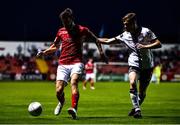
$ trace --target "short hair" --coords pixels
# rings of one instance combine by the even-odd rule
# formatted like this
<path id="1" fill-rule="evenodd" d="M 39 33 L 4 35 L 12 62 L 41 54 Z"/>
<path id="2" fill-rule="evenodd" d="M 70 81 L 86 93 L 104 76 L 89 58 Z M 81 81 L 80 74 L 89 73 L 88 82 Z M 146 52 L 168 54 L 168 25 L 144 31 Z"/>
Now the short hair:
<path id="1" fill-rule="evenodd" d="M 70 8 L 66 8 L 63 12 L 60 13 L 59 17 L 60 19 L 64 19 L 69 17 L 73 19 L 73 13 L 71 9 Z"/>
<path id="2" fill-rule="evenodd" d="M 132 21 L 136 20 L 136 14 L 134 13 L 129 13 L 125 15 L 122 19 L 123 22 L 127 21 L 130 22 L 128 21 Z"/>

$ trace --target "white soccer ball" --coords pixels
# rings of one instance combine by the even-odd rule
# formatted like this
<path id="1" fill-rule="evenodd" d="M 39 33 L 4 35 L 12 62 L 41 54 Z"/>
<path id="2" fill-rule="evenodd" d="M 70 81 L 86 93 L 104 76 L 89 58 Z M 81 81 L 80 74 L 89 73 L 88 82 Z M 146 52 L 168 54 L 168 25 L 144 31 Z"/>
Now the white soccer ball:
<path id="1" fill-rule="evenodd" d="M 28 112 L 33 116 L 39 116 L 42 112 L 42 105 L 38 102 L 33 102 L 29 104 L 28 108 Z"/>

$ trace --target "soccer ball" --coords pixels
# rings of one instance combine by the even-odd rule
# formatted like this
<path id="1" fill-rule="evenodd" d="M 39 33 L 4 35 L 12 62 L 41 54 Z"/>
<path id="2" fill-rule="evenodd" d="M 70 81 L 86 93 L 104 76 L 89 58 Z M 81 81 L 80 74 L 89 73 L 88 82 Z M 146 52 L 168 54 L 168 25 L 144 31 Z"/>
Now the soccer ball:
<path id="1" fill-rule="evenodd" d="M 33 116 L 39 116 L 42 112 L 42 105 L 38 102 L 33 102 L 29 104 L 28 108 L 28 112 Z"/>

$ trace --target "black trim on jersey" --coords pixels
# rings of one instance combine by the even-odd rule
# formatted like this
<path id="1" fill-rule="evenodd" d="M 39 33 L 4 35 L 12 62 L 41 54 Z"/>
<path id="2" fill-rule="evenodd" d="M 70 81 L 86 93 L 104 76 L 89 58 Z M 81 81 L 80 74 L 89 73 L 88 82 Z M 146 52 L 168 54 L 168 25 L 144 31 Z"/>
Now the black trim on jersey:
<path id="1" fill-rule="evenodd" d="M 136 32 L 135 34 L 131 34 L 132 38 L 134 43 L 139 43 L 138 38 L 138 37 L 140 34 L 142 30 L 142 27 L 139 27 Z M 139 49 L 136 49 L 137 55 L 138 53 L 139 65 L 140 70 L 142 67 L 142 57 Z"/>

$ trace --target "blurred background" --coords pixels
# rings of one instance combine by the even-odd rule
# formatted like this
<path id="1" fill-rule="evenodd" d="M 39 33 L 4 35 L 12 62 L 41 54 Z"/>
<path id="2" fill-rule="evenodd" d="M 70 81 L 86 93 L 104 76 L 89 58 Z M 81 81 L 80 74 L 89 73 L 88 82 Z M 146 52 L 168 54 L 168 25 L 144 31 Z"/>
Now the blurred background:
<path id="1" fill-rule="evenodd" d="M 0 80 L 54 80 L 55 78 L 57 63 L 58 65 L 57 58 L 59 52 L 53 54 L 53 56 L 47 56 L 43 58 L 36 58 L 35 56 L 38 50 L 45 49 L 53 42 L 57 31 L 62 25 L 58 17 L 60 12 L 68 7 L 73 9 L 76 23 L 89 27 L 98 37 L 111 37 L 119 35 L 122 31 L 123 27 L 122 26 L 121 19 L 127 12 L 135 12 L 141 25 L 149 28 L 156 34 L 164 46 L 160 49 L 154 50 L 155 65 L 160 67 L 161 72 L 160 79 L 162 81 L 180 81 L 180 61 L 179 57 L 180 53 L 180 48 L 179 44 L 180 40 L 180 22 L 179 5 L 177 0 L 170 1 L 168 0 L 153 0 L 149 1 L 139 0 L 117 0 L 111 1 L 93 0 L 89 1 L 77 0 L 52 0 L 54 1 L 46 0 L 47 1 L 41 0 L 8 0 L 4 1 L 1 1 L 0 13 L 1 17 L 0 22 Z M 96 80 L 115 80 L 126 81 L 128 68 L 127 65 L 127 54 L 126 56 L 127 49 L 122 45 L 107 47 L 109 46 L 103 46 L 106 53 L 112 63 L 105 68 L 101 68 L 103 64 L 99 63 L 100 61 L 96 46 L 92 43 L 88 44 L 84 44 L 84 52 L 83 50 L 84 57 L 93 57 L 95 62 L 97 63 L 96 68 Z M 152 81 L 157 82 L 156 77 Z M 108 77 L 110 73 L 112 77 Z"/>

